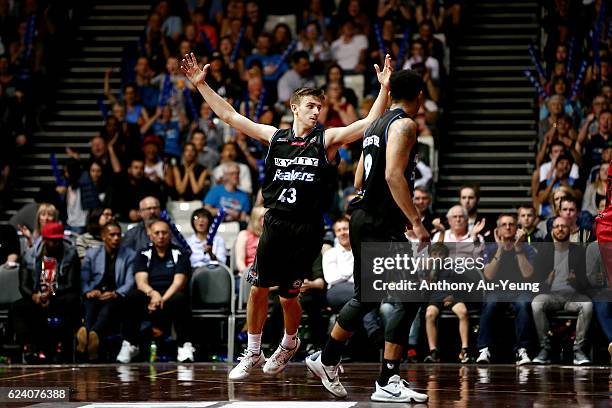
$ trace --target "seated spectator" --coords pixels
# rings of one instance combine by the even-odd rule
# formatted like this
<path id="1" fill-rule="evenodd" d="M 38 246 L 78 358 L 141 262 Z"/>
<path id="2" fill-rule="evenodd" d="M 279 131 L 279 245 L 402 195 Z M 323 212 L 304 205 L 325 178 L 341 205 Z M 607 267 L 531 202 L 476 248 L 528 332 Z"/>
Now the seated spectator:
<path id="1" fill-rule="evenodd" d="M 240 275 L 244 275 L 254 262 L 258 243 L 263 230 L 263 222 L 266 209 L 261 206 L 256 206 L 252 210 L 247 228 L 239 232 L 235 242 L 236 267 Z"/>
<path id="2" fill-rule="evenodd" d="M 226 265 L 227 259 L 225 243 L 223 237 L 218 234 L 213 237 L 212 246 L 207 243 L 209 229 L 213 221 L 213 216 L 208 210 L 201 208 L 193 212 L 191 218 L 191 225 L 195 234 L 189 237 L 186 241 L 191 249 L 190 262 L 193 269 L 210 264 L 212 262 L 217 262 Z"/>
<path id="3" fill-rule="evenodd" d="M 525 237 L 524 240 L 529 244 L 540 242 L 544 241 L 546 234 L 537 228 L 537 223 L 538 219 L 536 209 L 530 206 L 521 206 L 518 210 L 518 221 L 521 233 Z"/>
<path id="4" fill-rule="evenodd" d="M 141 126 L 149 120 L 149 116 L 145 107 L 139 101 L 140 97 L 136 85 L 131 83 L 123 86 L 123 100 L 119 101 L 116 96 L 112 92 L 110 86 L 110 75 L 112 71 L 110 68 L 105 71 L 104 84 L 104 94 L 113 105 L 118 103 L 123 105 L 125 110 L 125 119 L 127 123 Z"/>
<path id="5" fill-rule="evenodd" d="M 558 217 L 554 219 L 552 234 L 553 244 L 540 248 L 535 261 L 536 270 L 542 273 L 537 279 L 544 285 L 543 291 L 532 300 L 533 314 L 540 344 L 540 352 L 533 362 L 540 364 L 551 364 L 551 351 L 547 313 L 563 310 L 570 312 L 578 312 L 578 319 L 576 325 L 576 337 L 574 343 L 574 365 L 581 365 L 589 364 L 590 360 L 585 353 L 586 341 L 589 326 L 591 321 L 593 308 L 591 301 L 584 293 L 588 285 L 585 268 L 585 253 L 582 247 L 570 242 L 570 223 L 566 218 Z"/>
<path id="6" fill-rule="evenodd" d="M 101 203 L 104 200 L 108 186 L 108 179 L 105 178 L 105 176 L 102 163 L 96 160 L 89 162 L 87 170 L 89 177 L 95 189 L 98 196 L 98 199 Z"/>
<path id="7" fill-rule="evenodd" d="M 597 164 L 601 162 L 603 150 L 612 145 L 612 138 L 610 137 L 612 134 L 612 111 L 607 110 L 600 113 L 599 122 L 599 133 L 592 136 L 589 140 L 585 141 L 584 147 L 583 164 L 583 168 L 590 169 Z"/>
<path id="8" fill-rule="evenodd" d="M 252 67 L 256 62 L 261 65 L 264 81 L 277 81 L 280 77 L 288 68 L 286 63 L 284 62 L 279 66 L 281 54 L 275 54 L 271 51 L 272 41 L 271 34 L 262 31 L 257 37 L 253 53 L 245 58 L 245 67 L 248 69 Z"/>
<path id="9" fill-rule="evenodd" d="M 204 199 L 204 206 L 215 216 L 221 207 L 226 212 L 225 221 L 246 221 L 251 209 L 251 203 L 248 194 L 238 189 L 238 182 L 240 169 L 236 163 L 226 163 L 221 165 L 223 166 L 223 184 L 219 184 L 215 186 L 209 191 Z"/>
<path id="10" fill-rule="evenodd" d="M 435 37 L 434 34 L 436 31 L 432 22 L 428 20 L 423 20 L 418 26 L 418 35 L 417 39 L 423 41 L 426 47 L 427 55 L 429 55 L 436 59 L 438 62 L 443 63 L 445 54 L 445 46 L 442 41 Z M 452 37 L 447 39 L 452 41 Z"/>
<path id="11" fill-rule="evenodd" d="M 196 126 L 196 129 L 200 129 L 205 135 L 205 146 L 218 153 L 222 147 L 224 142 L 223 127 L 215 125 L 220 120 L 217 118 L 212 119 L 214 115 L 210 107 L 206 101 L 202 101 L 200 108 L 200 117 L 197 123 L 193 122 L 192 126 Z M 210 171 L 216 164 L 211 167 L 206 166 Z"/>
<path id="12" fill-rule="evenodd" d="M 213 169 L 213 179 L 215 183 L 221 183 L 223 180 L 225 165 L 229 163 L 236 164 L 239 168 L 240 172 L 239 177 L 238 188 L 245 193 L 252 194 L 253 190 L 251 176 L 249 168 L 246 164 L 237 162 L 239 147 L 234 143 L 226 143 L 221 150 L 221 157 L 220 164 Z"/>
<path id="13" fill-rule="evenodd" d="M 545 136 L 545 141 L 542 145 L 549 145 L 554 141 L 558 141 L 562 143 L 566 151 L 570 153 L 574 159 L 574 161 L 580 163 L 582 156 L 581 146 L 577 142 L 577 134 L 573 128 L 573 120 L 568 114 L 562 114 L 558 120 L 556 126 L 551 127 Z M 542 151 L 543 147 L 539 150 Z"/>
<path id="14" fill-rule="evenodd" d="M 540 120 L 538 127 L 538 148 L 545 140 L 545 136 L 551 127 L 556 127 L 557 124 L 560 117 L 563 115 L 564 111 L 565 98 L 560 95 L 552 95 L 546 102 L 549 114 L 547 118 Z"/>
<path id="15" fill-rule="evenodd" d="M 366 53 L 368 46 L 368 40 L 366 36 L 362 34 L 356 34 L 354 24 L 351 20 L 347 20 L 341 26 L 339 38 L 332 42 L 331 46 L 331 50 L 333 58 L 343 70 L 348 72 L 363 73 L 365 70 L 365 63 Z"/>
<path id="16" fill-rule="evenodd" d="M 207 182 L 208 173 L 205 167 L 204 167 L 197 162 L 197 153 L 195 145 L 191 143 L 185 143 L 183 147 L 182 164 L 172 166 L 172 183 L 169 185 L 173 186 L 175 192 L 174 197 L 176 200 L 183 201 L 201 200 L 205 193 Z"/>
<path id="17" fill-rule="evenodd" d="M 52 344 L 47 319 L 52 318 L 59 319 L 63 327 L 63 341 L 67 338 L 72 339 L 80 318 L 79 313 L 80 307 L 79 290 L 80 263 L 75 249 L 70 243 L 64 240 L 64 229 L 62 224 L 57 222 L 48 222 L 42 228 L 41 234 L 42 240 L 41 245 L 32 247 L 25 254 L 20 272 L 19 289 L 23 297 L 12 305 L 11 313 L 13 325 L 18 342 L 22 345 L 26 361 L 37 362 L 44 362 L 47 356 L 57 350 L 58 344 Z M 71 355 L 70 347 L 63 347 L 64 359 Z M 69 341 L 62 344 L 73 344 Z"/>
<path id="18" fill-rule="evenodd" d="M 164 156 L 179 158 L 181 154 L 181 133 L 184 129 L 185 125 L 187 121 L 183 113 L 176 112 L 170 105 L 166 105 L 161 108 L 160 114 L 158 119 L 152 124 L 152 132 L 163 141 L 164 150 L 163 151 Z M 144 132 L 149 129 L 145 127 Z"/>
<path id="19" fill-rule="evenodd" d="M 144 162 L 142 158 L 133 158 L 130 162 L 126 175 L 122 174 L 115 174 L 115 178 L 106 196 L 104 205 L 112 209 L 118 220 L 122 222 L 136 222 L 140 221 L 139 208 L 139 202 L 149 196 L 156 197 L 159 207 L 159 202 L 162 196 L 159 186 L 148 179 L 144 177 Z"/>
<path id="20" fill-rule="evenodd" d="M 136 87 L 137 93 L 141 98 L 143 105 L 151 112 L 155 110 L 158 104 L 159 98 L 159 88 L 152 85 L 151 82 L 154 73 L 149 64 L 149 60 L 144 55 L 137 58 L 134 68 L 134 76 L 133 80 Z"/>
<path id="21" fill-rule="evenodd" d="M 304 51 L 295 51 L 291 57 L 291 69 L 284 73 L 278 82 L 277 86 L 278 100 L 287 107 L 289 107 L 289 100 L 294 91 L 299 88 L 306 87 L 315 87 L 315 81 L 311 74 L 310 70 L 309 55 Z"/>
<path id="22" fill-rule="evenodd" d="M 432 57 L 428 55 L 428 51 L 425 43 L 421 40 L 416 39 L 412 44 L 410 49 L 411 53 L 411 57 L 403 64 L 403 69 L 413 69 L 413 65 L 419 63 L 424 63 L 430 75 L 432 80 L 439 81 L 440 77 L 440 68 L 439 61 Z"/>
<path id="23" fill-rule="evenodd" d="M 326 96 L 319 115 L 318 121 L 323 124 L 326 128 L 347 126 L 358 119 L 355 108 L 342 97 L 342 85 L 338 82 L 327 83 L 326 92 Z"/>
<path id="24" fill-rule="evenodd" d="M 87 173 L 82 173 L 80 162 L 74 159 L 69 159 L 64 166 L 64 176 L 68 184 L 67 187 L 61 186 L 55 188 L 65 198 L 67 214 L 67 228 L 76 234 L 84 233 L 89 210 L 98 207 L 100 204 L 95 188 Z"/>
<path id="25" fill-rule="evenodd" d="M 272 41 L 271 52 L 277 54 L 282 54 L 289 46 L 292 42 L 292 35 L 290 27 L 284 23 L 279 23 L 275 25 L 272 31 Z"/>
<path id="26" fill-rule="evenodd" d="M 600 167 L 601 163 L 605 163 L 610 163 L 612 160 L 612 145 L 604 148 L 602 152 L 602 156 L 600 164 L 595 165 L 590 169 L 590 173 L 587 178 L 587 183 L 596 181 L 599 177 L 599 171 Z"/>
<path id="27" fill-rule="evenodd" d="M 331 59 L 331 50 L 329 44 L 321 34 L 319 24 L 315 21 L 311 21 L 307 23 L 302 31 L 301 36 L 296 49 L 299 51 L 305 51 L 308 55 L 313 74 L 322 74 L 324 71 L 324 67 Z"/>
<path id="28" fill-rule="evenodd" d="M 338 313 L 342 308 L 354 295 L 353 263 L 354 261 L 349 235 L 349 220 L 346 218 L 341 218 L 334 223 L 333 229 L 338 243 L 334 247 L 324 252 L 322 261 L 324 278 L 327 285 L 327 291 L 326 295 L 327 301 L 334 313 Z"/>
<path id="29" fill-rule="evenodd" d="M 424 362 L 429 362 L 436 363 L 440 361 L 438 350 L 438 332 L 436 323 L 439 315 L 442 310 L 450 310 L 459 318 L 459 332 L 461 340 L 461 350 L 458 357 L 459 361 L 463 364 L 470 362 L 469 347 L 469 321 L 467 308 L 464 302 L 454 294 L 452 292 L 436 291 L 436 293 L 431 293 L 425 313 L 426 331 L 429 349 L 429 355 L 425 357 Z M 450 282 L 456 282 L 460 279 L 460 275 L 456 274 L 454 270 L 448 270 L 443 268 L 438 271 L 439 265 L 434 264 L 426 279 L 431 282 L 445 281 Z M 429 258 L 433 260 L 444 260 L 449 257 L 450 253 L 448 247 L 441 243 L 436 243 L 429 249 Z"/>
<path id="30" fill-rule="evenodd" d="M 145 177 L 157 185 L 162 186 L 166 177 L 166 166 L 163 160 L 161 160 L 160 153 L 163 149 L 163 142 L 160 137 L 153 135 L 149 135 L 144 137 L 142 145 L 142 149 L 144 157 L 144 169 Z"/>
<path id="31" fill-rule="evenodd" d="M 421 220 L 426 230 L 432 234 L 436 231 L 433 225 L 433 221 L 435 217 L 431 209 L 432 200 L 431 193 L 426 188 L 422 187 L 415 187 L 413 199 L 415 207 L 417 208 L 421 217 Z"/>
<path id="32" fill-rule="evenodd" d="M 446 216 L 450 229 L 443 231 L 437 231 L 431 242 L 461 243 L 462 242 L 469 243 L 484 242 L 484 239 L 480 233 L 485 226 L 485 220 L 483 219 L 475 224 L 471 232 L 469 232 L 468 225 L 468 213 L 465 208 L 460 205 L 455 205 L 449 209 Z"/>
<path id="33" fill-rule="evenodd" d="M 149 196 L 142 199 L 139 203 L 139 210 L 138 215 L 141 221 L 133 227 L 127 230 L 120 245 L 128 247 L 136 251 L 147 248 L 151 240 L 148 230 L 152 222 L 159 218 L 161 211 L 159 199 Z M 174 236 L 172 236 L 172 243 L 178 246 L 178 242 Z"/>
<path id="34" fill-rule="evenodd" d="M 206 133 L 200 129 L 196 129 L 192 134 L 191 139 L 191 143 L 193 143 L 197 153 L 197 162 L 207 170 L 212 171 L 218 164 L 220 160 L 220 155 L 218 151 L 208 146 L 208 143 Z"/>
<path id="35" fill-rule="evenodd" d="M 180 17 L 171 14 L 171 5 L 170 1 L 166 0 L 162 0 L 157 4 L 156 11 L 160 17 L 162 25 L 161 28 L 163 34 L 171 39 L 175 42 L 177 41 L 182 32 L 182 22 Z"/>
<path id="36" fill-rule="evenodd" d="M 539 183 L 536 202 L 536 207 L 540 206 L 540 215 L 544 217 L 549 217 L 552 213 L 552 209 L 550 205 L 547 201 L 550 196 L 552 191 L 556 188 L 562 186 L 568 187 L 572 192 L 572 196 L 581 197 L 582 193 L 579 189 L 575 187 L 578 181 L 569 175 L 573 159 L 568 153 L 563 155 L 559 156 L 555 164 L 555 168 L 554 175 Z"/>
<path id="37" fill-rule="evenodd" d="M 558 157 L 563 156 L 567 152 L 564 144 L 558 140 L 553 140 L 549 143 L 543 143 L 536 158 L 536 165 L 539 166 L 534 172 L 532 178 L 532 183 L 531 187 L 535 197 L 537 193 L 537 188 L 540 183 L 555 176 L 555 168 Z M 570 177 L 577 180 L 580 176 L 579 170 L 579 166 L 574 162 L 571 167 L 570 173 Z M 548 161 L 544 162 L 545 153 L 548 153 Z"/>
<path id="38" fill-rule="evenodd" d="M 344 75 L 344 70 L 338 64 L 334 62 L 327 68 L 326 75 L 326 79 L 325 86 L 333 82 L 337 82 L 341 84 L 342 92 L 342 97 L 354 107 L 357 108 L 358 104 L 357 96 L 353 90 L 345 86 Z M 366 97 L 362 100 L 362 106 L 366 101 L 370 101 L 369 107 L 360 112 L 360 118 L 366 117 L 370 110 L 370 109 L 374 102 L 374 98 L 370 96 Z"/>
<path id="39" fill-rule="evenodd" d="M 18 226 L 19 230 L 26 239 L 28 248 L 33 246 L 37 246 L 42 240 L 41 233 L 42 229 L 47 223 L 59 221 L 59 212 L 56 207 L 52 204 L 41 202 L 36 212 L 36 228 L 32 232 L 27 226 L 20 224 Z"/>
<path id="40" fill-rule="evenodd" d="M 595 240 L 595 235 L 592 228 L 592 218 L 589 213 L 583 214 L 587 216 L 585 218 L 579 210 L 578 200 L 572 196 L 566 196 L 560 199 L 559 216 L 563 218 L 568 222 L 570 229 L 569 241 L 573 243 L 586 243 Z M 548 222 L 552 228 L 553 221 Z M 552 231 L 551 227 L 548 231 Z"/>
<path id="41" fill-rule="evenodd" d="M 598 208 L 598 204 L 601 199 L 605 199 L 606 195 L 607 179 L 608 176 L 609 162 L 602 162 L 599 168 L 598 178 L 592 182 L 588 182 L 583 198 L 582 205 L 582 210 L 589 212 L 592 216 L 596 216 L 599 212 Z"/>
<path id="42" fill-rule="evenodd" d="M 176 332 L 178 346 L 177 355 L 178 362 L 194 361 L 193 354 L 195 350 L 191 342 L 191 333 L 193 325 L 191 319 L 190 301 L 187 288 L 191 273 L 191 268 L 187 254 L 171 243 L 171 237 L 170 226 L 164 221 L 157 219 L 150 225 L 150 233 L 153 243 L 152 247 L 138 251 L 134 264 L 136 288 L 129 293 L 127 299 L 128 305 L 127 310 L 125 336 L 116 361 L 123 363 L 129 363 L 139 352 L 139 330 L 141 323 L 147 315 L 156 323 L 160 320 L 172 323 Z"/>
<path id="43" fill-rule="evenodd" d="M 6 224 L 0 224 L 0 274 L 10 269 L 15 269 L 19 266 L 20 248 L 19 238 L 15 229 L 13 226 Z M 9 288 L 5 288 L 6 291 Z"/>
<path id="44" fill-rule="evenodd" d="M 467 212 L 468 216 L 467 220 L 468 224 L 468 230 L 470 234 L 477 224 L 484 223 L 484 226 L 481 231 L 484 239 L 493 239 L 491 231 L 496 227 L 484 216 L 481 216 L 478 212 L 478 206 L 481 198 L 479 189 L 477 185 L 472 185 L 468 184 L 460 187 L 459 190 L 459 203 Z"/>
<path id="45" fill-rule="evenodd" d="M 604 95 L 600 94 L 595 97 L 591 105 L 591 111 L 583 121 L 580 126 L 578 138 L 578 142 L 582 145 L 594 135 L 599 134 L 599 122 L 600 112 L 609 110 L 609 102 Z"/>
<path id="46" fill-rule="evenodd" d="M 115 221 L 110 221 L 100 228 L 103 244 L 89 249 L 83 261 L 81 272 L 81 291 L 85 313 L 85 326 L 80 327 L 77 333 L 77 352 L 83 354 L 87 350 L 89 361 L 95 361 L 98 357 L 98 350 L 100 339 L 111 333 L 113 323 L 121 320 L 125 306 L 125 298 L 134 287 L 134 260 L 137 252 L 129 248 L 120 246 L 121 240 L 121 227 Z"/>
<path id="47" fill-rule="evenodd" d="M 498 217 L 497 227 L 494 233 L 496 244 L 488 246 L 485 252 L 485 259 L 484 278 L 489 282 L 498 282 L 502 280 L 508 280 L 516 283 L 527 282 L 531 280 L 534 273 L 535 250 L 524 242 L 525 236 L 518 230 L 516 217 L 512 214 L 503 214 Z M 533 330 L 533 322 L 530 308 L 531 296 L 526 292 L 502 293 L 498 290 L 493 293 L 486 294 L 481 313 L 480 322 L 480 331 L 478 336 L 477 347 L 479 354 L 476 363 L 489 363 L 491 359 L 491 352 L 490 348 L 493 344 L 493 338 L 495 330 L 494 324 L 498 318 L 498 313 L 509 308 L 515 313 L 514 325 L 516 336 L 516 365 L 523 365 L 531 362 L 528 352 L 530 347 Z"/>
<path id="48" fill-rule="evenodd" d="M 85 233 L 78 236 L 75 245 L 79 259 L 81 260 L 85 257 L 87 250 L 101 246 L 103 243 L 101 235 L 102 227 L 113 220 L 113 214 L 110 208 L 99 207 L 91 210 L 87 218 L 87 221 Z"/>
<path id="49" fill-rule="evenodd" d="M 442 29 L 446 15 L 444 6 L 440 2 L 433 0 L 420 0 L 417 4 L 415 11 L 415 16 L 417 24 L 419 24 L 424 21 L 428 21 L 432 23 L 434 32 L 442 32 Z"/>
<path id="50" fill-rule="evenodd" d="M 340 7 L 338 11 L 338 16 L 340 20 L 349 20 L 353 21 L 357 33 L 362 34 L 366 36 L 370 35 L 371 31 L 371 24 L 370 19 L 363 9 L 361 4 L 361 0 L 350 0 L 347 2 L 341 2 Z M 346 4 L 346 9 L 342 8 L 342 4 Z"/>

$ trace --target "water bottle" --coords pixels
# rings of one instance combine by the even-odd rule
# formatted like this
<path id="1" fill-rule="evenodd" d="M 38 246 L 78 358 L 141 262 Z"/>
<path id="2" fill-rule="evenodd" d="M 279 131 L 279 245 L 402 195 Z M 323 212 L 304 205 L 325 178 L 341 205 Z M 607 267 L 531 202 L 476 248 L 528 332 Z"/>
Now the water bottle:
<path id="1" fill-rule="evenodd" d="M 149 361 L 152 363 L 156 361 L 157 359 L 157 346 L 155 342 L 156 341 L 152 341 L 150 347 L 150 356 Z"/>

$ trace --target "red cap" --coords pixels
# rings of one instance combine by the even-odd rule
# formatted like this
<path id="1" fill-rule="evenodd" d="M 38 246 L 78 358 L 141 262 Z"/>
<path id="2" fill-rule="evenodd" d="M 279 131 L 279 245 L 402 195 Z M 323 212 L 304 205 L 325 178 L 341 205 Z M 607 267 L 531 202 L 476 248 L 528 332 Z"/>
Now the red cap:
<path id="1" fill-rule="evenodd" d="M 62 239 L 64 236 L 64 228 L 62 224 L 58 222 L 49 222 L 42 227 L 41 235 L 43 239 Z"/>
<path id="2" fill-rule="evenodd" d="M 163 142 L 160 137 L 159 137 L 155 135 L 148 135 L 144 137 L 142 144 L 143 148 L 146 144 L 153 144 L 157 145 L 159 149 L 163 149 Z"/>

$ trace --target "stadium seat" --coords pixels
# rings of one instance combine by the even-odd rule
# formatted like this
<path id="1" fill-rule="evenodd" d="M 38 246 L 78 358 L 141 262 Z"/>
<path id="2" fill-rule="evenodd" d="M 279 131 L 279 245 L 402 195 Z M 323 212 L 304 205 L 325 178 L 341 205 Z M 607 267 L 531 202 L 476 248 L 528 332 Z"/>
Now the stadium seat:
<path id="1" fill-rule="evenodd" d="M 191 226 L 191 214 L 197 209 L 202 207 L 202 202 L 198 200 L 193 201 L 169 201 L 167 204 L 167 210 L 174 223 L 176 224 L 177 228 L 186 239 L 194 233 Z"/>
<path id="2" fill-rule="evenodd" d="M 233 273 L 226 265 L 217 263 L 201 267 L 195 270 L 191 279 L 190 287 L 193 317 L 197 319 L 227 319 L 227 361 L 233 362 L 235 329 L 235 282 Z"/>

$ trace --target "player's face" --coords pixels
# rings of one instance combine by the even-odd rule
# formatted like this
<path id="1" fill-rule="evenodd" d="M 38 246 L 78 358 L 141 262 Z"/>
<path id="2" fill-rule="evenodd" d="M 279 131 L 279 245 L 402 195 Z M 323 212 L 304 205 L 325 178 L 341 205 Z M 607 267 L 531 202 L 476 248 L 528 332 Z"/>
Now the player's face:
<path id="1" fill-rule="evenodd" d="M 317 98 L 310 96 L 306 96 L 301 100 L 299 105 L 292 105 L 292 109 L 298 120 L 304 125 L 310 128 L 314 127 L 318 120 L 322 105 L 321 101 Z"/>

